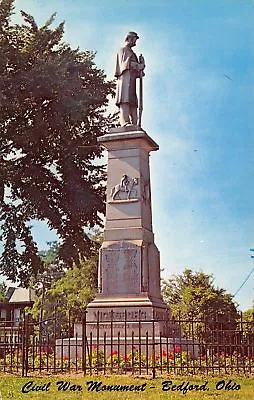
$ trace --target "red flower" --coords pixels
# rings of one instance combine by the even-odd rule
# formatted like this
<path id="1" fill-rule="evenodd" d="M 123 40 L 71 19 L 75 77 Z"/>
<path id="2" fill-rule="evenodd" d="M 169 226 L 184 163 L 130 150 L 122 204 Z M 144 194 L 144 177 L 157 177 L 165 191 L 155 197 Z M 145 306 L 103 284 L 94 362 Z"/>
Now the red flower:
<path id="1" fill-rule="evenodd" d="M 162 356 L 165 357 L 167 356 L 167 354 L 166 350 L 163 349 L 162 352 Z"/>
<path id="2" fill-rule="evenodd" d="M 69 360 L 69 357 L 65 355 L 64 354 L 63 359 L 64 361 Z"/>
<path id="3" fill-rule="evenodd" d="M 115 350 L 113 350 L 111 354 L 111 356 L 117 355 L 119 353 Z"/>
<path id="4" fill-rule="evenodd" d="M 181 347 L 179 346 L 175 346 L 174 349 L 175 352 L 177 353 L 181 352 Z"/>

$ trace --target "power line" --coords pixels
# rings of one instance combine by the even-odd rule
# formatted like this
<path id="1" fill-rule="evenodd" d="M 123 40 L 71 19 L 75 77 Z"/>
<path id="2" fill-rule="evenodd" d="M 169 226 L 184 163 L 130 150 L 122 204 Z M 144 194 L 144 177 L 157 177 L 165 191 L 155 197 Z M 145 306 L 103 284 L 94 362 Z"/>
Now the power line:
<path id="1" fill-rule="evenodd" d="M 254 267 L 247 276 L 241 285 L 238 289 L 234 294 L 233 297 L 235 297 L 239 292 L 248 280 L 253 272 L 254 271 Z"/>

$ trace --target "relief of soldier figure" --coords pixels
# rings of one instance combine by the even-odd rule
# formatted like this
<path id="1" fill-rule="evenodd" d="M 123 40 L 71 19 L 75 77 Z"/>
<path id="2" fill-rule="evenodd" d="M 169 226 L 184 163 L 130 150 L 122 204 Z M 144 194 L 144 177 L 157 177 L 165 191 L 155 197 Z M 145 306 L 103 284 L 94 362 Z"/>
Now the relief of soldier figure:
<path id="1" fill-rule="evenodd" d="M 110 195 L 112 199 L 112 200 L 116 200 L 117 198 L 123 200 L 130 200 L 131 196 L 137 197 L 137 190 L 133 187 L 137 185 L 138 185 L 138 178 L 131 178 L 124 174 L 121 179 L 121 182 L 112 188 L 111 191 Z M 123 198 L 120 197 L 121 193 L 125 194 Z"/>
<path id="2" fill-rule="evenodd" d="M 132 49 L 136 44 L 136 42 L 139 37 L 136 32 L 130 32 L 126 35 L 125 42 L 125 46 L 120 49 L 117 55 L 115 74 L 117 81 L 116 104 L 120 110 L 120 123 L 122 127 L 134 125 L 138 125 L 141 126 L 142 100 L 142 78 L 144 75 L 145 62 L 142 54 L 138 58 Z M 140 92 L 139 105 L 136 91 L 136 79 L 140 77 Z M 137 111 L 138 105 L 139 107 L 139 119 Z"/>

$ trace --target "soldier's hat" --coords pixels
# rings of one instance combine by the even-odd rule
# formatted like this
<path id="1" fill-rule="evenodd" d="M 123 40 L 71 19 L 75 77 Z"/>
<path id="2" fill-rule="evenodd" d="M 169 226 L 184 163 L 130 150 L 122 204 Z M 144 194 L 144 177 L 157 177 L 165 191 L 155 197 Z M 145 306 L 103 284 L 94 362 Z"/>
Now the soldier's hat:
<path id="1" fill-rule="evenodd" d="M 132 31 L 131 31 L 127 33 L 126 36 L 125 40 L 129 39 L 128 38 L 128 37 L 133 36 L 137 38 L 138 40 L 139 38 L 139 37 L 137 33 Z"/>

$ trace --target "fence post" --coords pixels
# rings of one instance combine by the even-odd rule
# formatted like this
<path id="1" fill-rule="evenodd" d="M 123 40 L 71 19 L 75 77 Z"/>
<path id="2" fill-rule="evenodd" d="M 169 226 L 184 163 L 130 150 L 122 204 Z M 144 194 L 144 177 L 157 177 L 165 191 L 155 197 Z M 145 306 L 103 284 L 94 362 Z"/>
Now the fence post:
<path id="1" fill-rule="evenodd" d="M 26 352 L 25 361 L 25 376 L 27 376 L 29 368 L 29 349 L 30 329 L 30 317 L 29 313 L 26 317 L 26 332 L 25 336 L 26 340 L 25 348 Z"/>
<path id="2" fill-rule="evenodd" d="M 22 377 L 26 376 L 25 375 L 25 313 L 24 316 L 22 326 L 21 340 L 22 342 L 21 347 L 22 345 Z"/>
<path id="3" fill-rule="evenodd" d="M 22 377 L 27 376 L 28 368 L 28 348 L 29 332 L 28 317 L 24 314 L 23 324 L 22 329 Z"/>
<path id="4" fill-rule="evenodd" d="M 86 349 L 87 341 L 86 324 L 86 311 L 85 311 L 83 316 L 82 317 L 82 341 L 81 345 L 82 347 L 82 370 L 84 374 L 85 377 L 86 373 Z"/>
<path id="5" fill-rule="evenodd" d="M 155 359 L 155 353 L 156 351 L 155 346 L 156 348 L 155 339 L 155 327 L 154 314 L 153 312 L 152 327 L 152 374 L 153 380 L 156 376 L 156 372 Z"/>

